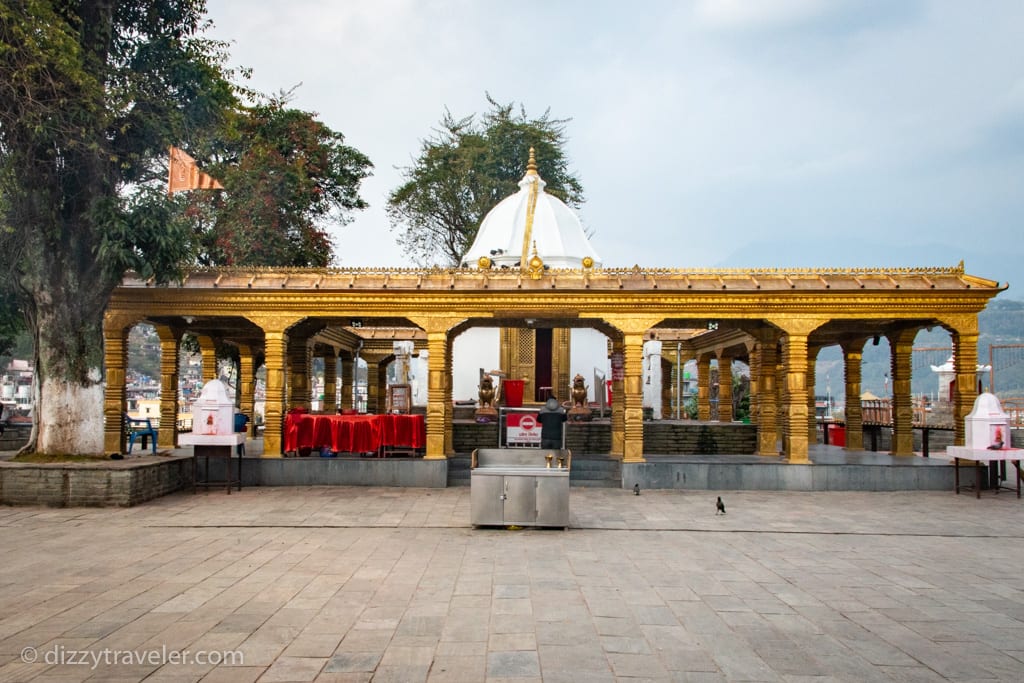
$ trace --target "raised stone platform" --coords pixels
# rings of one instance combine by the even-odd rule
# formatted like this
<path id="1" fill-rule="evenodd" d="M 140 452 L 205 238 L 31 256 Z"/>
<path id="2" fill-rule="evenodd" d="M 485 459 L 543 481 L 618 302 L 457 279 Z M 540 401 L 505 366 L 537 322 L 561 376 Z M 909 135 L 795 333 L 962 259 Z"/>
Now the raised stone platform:
<path id="1" fill-rule="evenodd" d="M 311 457 L 274 458 L 250 457 L 243 458 L 241 473 L 242 486 L 308 486 L 315 485 L 338 486 L 383 486 L 421 488 L 443 488 L 447 486 L 448 474 L 448 461 L 398 457 L 378 458 L 351 456 L 340 456 L 331 458 Z M 228 458 L 215 458 L 209 462 L 209 477 L 214 480 L 224 479 Z M 237 468 L 237 458 L 230 458 L 230 467 Z"/>
<path id="2" fill-rule="evenodd" d="M 112 506 L 133 506 L 190 486 L 192 481 L 192 457 L 180 455 L 150 455 L 117 460 L 82 463 L 44 464 L 0 461 L 0 505 L 46 505 L 55 507 Z"/>

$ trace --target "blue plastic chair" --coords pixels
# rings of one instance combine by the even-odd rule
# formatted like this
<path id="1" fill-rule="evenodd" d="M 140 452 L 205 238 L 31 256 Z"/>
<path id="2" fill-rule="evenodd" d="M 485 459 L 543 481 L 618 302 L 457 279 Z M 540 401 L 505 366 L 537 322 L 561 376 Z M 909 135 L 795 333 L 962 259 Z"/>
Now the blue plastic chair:
<path id="1" fill-rule="evenodd" d="M 129 439 L 128 446 L 128 454 L 131 454 L 135 440 L 140 437 L 142 438 L 142 447 L 145 448 L 146 439 L 150 438 L 152 446 L 152 453 L 156 455 L 157 430 L 152 426 L 151 420 L 147 418 L 137 419 L 125 414 L 124 416 L 126 433 Z"/>

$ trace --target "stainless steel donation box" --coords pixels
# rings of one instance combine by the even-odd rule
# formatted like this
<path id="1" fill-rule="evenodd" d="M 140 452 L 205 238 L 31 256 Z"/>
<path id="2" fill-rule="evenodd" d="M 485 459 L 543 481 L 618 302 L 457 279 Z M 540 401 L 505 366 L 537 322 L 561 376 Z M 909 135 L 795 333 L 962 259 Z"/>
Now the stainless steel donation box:
<path id="1" fill-rule="evenodd" d="M 569 488 L 571 461 L 571 451 L 565 450 L 507 448 L 473 450 L 471 465 L 471 523 L 475 526 L 506 526 L 567 527 L 569 523 Z"/>

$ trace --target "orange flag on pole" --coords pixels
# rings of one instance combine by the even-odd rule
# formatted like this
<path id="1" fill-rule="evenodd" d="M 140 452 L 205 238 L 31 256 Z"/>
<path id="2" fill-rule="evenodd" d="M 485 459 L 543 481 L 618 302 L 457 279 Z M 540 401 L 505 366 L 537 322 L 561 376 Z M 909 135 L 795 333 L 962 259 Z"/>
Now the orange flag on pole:
<path id="1" fill-rule="evenodd" d="M 170 151 L 168 193 L 172 194 L 177 191 L 197 189 L 225 189 L 221 183 L 207 174 L 200 171 L 196 162 L 193 158 L 181 149 L 171 146 Z"/>

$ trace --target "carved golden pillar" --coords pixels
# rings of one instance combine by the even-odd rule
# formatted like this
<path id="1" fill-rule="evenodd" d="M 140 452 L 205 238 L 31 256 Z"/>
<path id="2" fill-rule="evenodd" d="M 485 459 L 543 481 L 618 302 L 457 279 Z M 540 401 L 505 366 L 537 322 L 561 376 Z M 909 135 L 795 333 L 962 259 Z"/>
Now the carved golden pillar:
<path id="1" fill-rule="evenodd" d="M 570 354 L 571 332 L 570 328 L 554 328 L 552 332 L 552 368 L 551 379 L 552 393 L 561 401 L 568 399 L 570 395 L 571 380 L 570 375 Z"/>
<path id="2" fill-rule="evenodd" d="M 283 457 L 284 416 L 286 411 L 288 347 L 289 340 L 286 330 L 297 321 L 295 319 L 281 318 L 257 319 L 252 320 L 264 330 L 265 364 L 266 375 L 264 421 L 264 457 L 273 458 Z"/>
<path id="3" fill-rule="evenodd" d="M 761 365 L 759 347 L 758 342 L 748 342 L 746 346 L 750 381 L 748 393 L 748 411 L 751 424 L 758 424 L 758 409 L 757 404 L 758 398 L 758 386 L 760 382 L 760 371 Z"/>
<path id="4" fill-rule="evenodd" d="M 786 381 L 785 413 L 786 417 L 786 452 L 790 463 L 809 463 L 808 454 L 808 394 L 807 390 L 808 358 L 807 335 L 796 332 L 789 332 L 783 339 L 783 363 Z"/>
<path id="5" fill-rule="evenodd" d="M 624 407 L 624 425 L 623 462 L 644 462 L 643 447 L 643 349 L 644 339 L 642 334 L 628 333 L 624 335 L 624 350 L 623 367 L 625 376 L 623 401 Z"/>
<path id="6" fill-rule="evenodd" d="M 341 357 L 341 387 L 340 408 L 343 410 L 350 410 L 354 407 L 353 403 L 355 368 L 355 357 Z"/>
<path id="7" fill-rule="evenodd" d="M 202 364 L 202 380 L 204 385 L 210 381 L 219 378 L 218 369 L 218 362 L 216 352 L 216 343 L 212 338 L 206 335 L 194 334 L 200 349 Z"/>
<path id="8" fill-rule="evenodd" d="M 710 366 L 711 354 L 704 354 L 697 357 L 697 396 L 698 420 L 705 422 L 710 420 L 711 411 L 710 408 L 710 390 L 711 386 L 710 379 L 711 371 Z"/>
<path id="9" fill-rule="evenodd" d="M 893 434 L 890 454 L 903 456 L 914 455 L 913 444 L 913 409 L 911 383 L 912 377 L 912 357 L 913 343 L 917 330 L 907 330 L 899 333 L 887 336 L 890 343 L 892 387 L 893 392 L 892 403 Z"/>
<path id="10" fill-rule="evenodd" d="M 827 320 L 808 318 L 786 318 L 768 321 L 783 331 L 783 357 L 782 362 L 784 377 L 784 450 L 791 464 L 809 464 L 808 423 L 808 392 L 809 354 L 808 338 L 811 333 Z"/>
<path id="11" fill-rule="evenodd" d="M 452 396 L 453 380 L 453 340 L 446 337 L 445 353 L 444 392 L 444 396 L 443 400 L 446 411 L 444 438 L 444 451 L 447 456 L 454 455 L 453 417 L 454 413 Z"/>
<path id="12" fill-rule="evenodd" d="M 964 323 L 952 334 L 955 378 L 953 400 L 954 437 L 956 445 L 963 445 L 965 436 L 965 419 L 972 409 L 977 395 L 977 366 L 978 360 L 977 349 L 978 335 L 976 318 L 972 318 L 968 324 Z"/>
<path id="13" fill-rule="evenodd" d="M 732 366 L 732 358 L 728 356 L 718 355 L 718 422 L 733 422 L 733 404 L 732 385 L 733 381 Z"/>
<path id="14" fill-rule="evenodd" d="M 378 361 L 371 357 L 362 356 L 367 364 L 367 401 L 366 412 L 371 414 L 378 413 L 378 405 L 383 406 L 383 400 L 380 395 L 380 367 Z"/>
<path id="15" fill-rule="evenodd" d="M 779 435 L 778 426 L 779 402 L 777 376 L 778 358 L 777 342 L 773 339 L 758 342 L 755 352 L 758 367 L 756 396 L 758 435 L 758 454 L 764 456 L 775 456 L 779 454 L 778 443 Z"/>
<path id="16" fill-rule="evenodd" d="M 776 429 L 782 444 L 782 452 L 787 454 L 788 450 L 787 440 L 788 434 L 788 413 L 786 407 L 788 404 L 788 395 L 786 370 L 783 360 L 781 341 L 777 355 L 777 365 L 775 369 L 775 383 L 777 394 Z"/>
<path id="17" fill-rule="evenodd" d="M 386 412 L 389 408 L 387 401 L 388 381 L 388 367 L 393 360 L 387 359 L 381 359 L 376 365 L 376 410 L 373 412 L 382 413 Z"/>
<path id="18" fill-rule="evenodd" d="M 866 340 L 855 340 L 842 343 L 844 359 L 845 405 L 844 412 L 846 427 L 846 450 L 863 450 L 863 433 L 862 410 L 860 397 L 861 393 L 863 347 Z"/>
<path id="19" fill-rule="evenodd" d="M 104 434 L 103 443 L 104 451 L 110 453 L 121 453 L 125 447 L 123 416 L 126 410 L 126 380 L 128 335 L 132 322 L 124 318 L 107 316 L 104 322 L 104 360 L 106 385 L 104 397 Z"/>
<path id="20" fill-rule="evenodd" d="M 624 365 L 624 342 L 620 335 L 615 338 L 609 340 L 613 357 L 612 366 L 611 444 L 610 455 L 622 459 L 624 455 L 625 431 L 625 387 L 624 376 L 616 377 L 615 367 L 618 362 L 616 358 L 622 359 Z"/>
<path id="21" fill-rule="evenodd" d="M 181 332 L 164 325 L 154 325 L 160 344 L 161 357 L 160 364 L 161 389 L 160 394 L 160 426 L 158 430 L 158 446 L 163 449 L 175 449 L 178 445 L 177 417 L 178 411 L 178 396 L 180 349 Z"/>
<path id="22" fill-rule="evenodd" d="M 289 379 L 287 395 L 289 407 L 304 407 L 307 411 L 311 409 L 310 358 L 311 353 L 307 339 L 293 339 L 289 337 L 287 345 L 287 367 L 289 371 Z"/>
<path id="23" fill-rule="evenodd" d="M 449 420 L 449 404 L 445 400 L 449 394 L 446 390 L 447 382 L 446 377 L 448 365 L 447 358 L 448 353 L 447 332 L 442 330 L 439 331 L 429 331 L 427 337 L 428 359 L 428 399 L 426 419 L 427 443 L 425 459 L 446 459 L 446 432 Z"/>
<path id="24" fill-rule="evenodd" d="M 338 357 L 333 349 L 329 349 L 324 354 L 324 394 L 322 406 L 322 410 L 328 413 L 335 413 L 337 410 L 337 371 Z"/>
<path id="25" fill-rule="evenodd" d="M 808 444 L 817 444 L 816 394 L 816 357 L 818 352 L 818 348 L 809 348 L 808 353 L 807 384 L 808 420 L 807 424 Z"/>
<path id="26" fill-rule="evenodd" d="M 254 353 L 250 345 L 239 345 L 238 407 L 240 412 L 250 418 L 247 427 L 247 435 L 255 438 L 258 434 L 255 411 L 255 374 L 256 370 Z"/>

